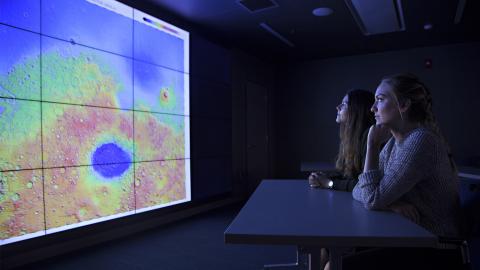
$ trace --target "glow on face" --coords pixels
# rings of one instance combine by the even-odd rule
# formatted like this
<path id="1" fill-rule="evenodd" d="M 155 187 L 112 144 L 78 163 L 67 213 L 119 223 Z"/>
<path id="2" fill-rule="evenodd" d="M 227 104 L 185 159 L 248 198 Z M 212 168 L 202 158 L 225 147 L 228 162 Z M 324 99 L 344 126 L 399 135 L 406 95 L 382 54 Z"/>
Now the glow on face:
<path id="1" fill-rule="evenodd" d="M 342 123 L 346 121 L 348 106 L 348 95 L 345 95 L 343 99 L 342 100 L 341 104 L 337 105 L 336 110 L 337 108 L 337 112 L 336 121 L 338 123 Z"/>
<path id="2" fill-rule="evenodd" d="M 388 83 L 382 82 L 377 88 L 375 94 L 375 101 L 371 109 L 375 116 L 376 124 L 392 125 L 400 119 L 400 115 L 397 101 L 392 88 Z"/>

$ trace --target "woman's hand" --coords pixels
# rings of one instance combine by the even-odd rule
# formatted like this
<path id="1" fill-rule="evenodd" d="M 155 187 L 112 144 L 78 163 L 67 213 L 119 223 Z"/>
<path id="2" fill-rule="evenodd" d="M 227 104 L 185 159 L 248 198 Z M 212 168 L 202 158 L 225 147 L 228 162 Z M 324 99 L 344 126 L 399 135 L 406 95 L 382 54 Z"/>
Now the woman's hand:
<path id="1" fill-rule="evenodd" d="M 391 136 L 391 133 L 389 129 L 383 125 L 372 125 L 369 130 L 367 142 L 367 146 L 370 148 L 374 148 L 380 150 L 381 145 L 387 141 Z"/>
<path id="2" fill-rule="evenodd" d="M 328 184 L 330 180 L 327 177 L 323 172 L 312 172 L 309 176 L 308 178 L 310 186 L 314 188 L 318 188 L 316 187 L 323 188 L 328 188 Z"/>
<path id="3" fill-rule="evenodd" d="M 364 167 L 364 172 L 371 170 L 378 169 L 379 163 L 379 154 L 381 150 L 382 144 L 386 142 L 391 136 L 391 133 L 389 129 L 383 125 L 372 125 L 369 130 L 367 140 L 367 149 Z"/>
<path id="4" fill-rule="evenodd" d="M 398 201 L 393 203 L 389 206 L 390 210 L 406 217 L 416 223 L 419 223 L 420 219 L 420 215 L 417 209 L 414 205 L 407 203 Z"/>

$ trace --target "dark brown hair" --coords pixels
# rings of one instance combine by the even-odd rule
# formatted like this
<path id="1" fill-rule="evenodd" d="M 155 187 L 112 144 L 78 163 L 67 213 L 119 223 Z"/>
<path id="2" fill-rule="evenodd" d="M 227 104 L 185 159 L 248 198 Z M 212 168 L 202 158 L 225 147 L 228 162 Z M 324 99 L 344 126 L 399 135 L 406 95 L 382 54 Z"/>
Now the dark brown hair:
<path id="1" fill-rule="evenodd" d="M 453 171 L 456 172 L 456 166 L 449 146 L 445 138 L 441 132 L 433 112 L 433 103 L 431 93 L 424 83 L 421 82 L 418 77 L 410 73 L 401 73 L 382 78 L 382 82 L 386 83 L 392 86 L 393 90 L 398 102 L 401 103 L 405 102 L 406 100 L 410 100 L 410 106 L 406 113 L 409 121 L 415 122 L 431 130 L 437 134 L 445 145 Z"/>
<path id="2" fill-rule="evenodd" d="M 360 89 L 354 89 L 347 93 L 348 100 L 347 105 L 346 120 L 340 124 L 340 139 L 339 152 L 336 161 L 336 167 L 346 178 L 357 178 L 363 169 L 364 155 L 366 139 L 366 132 L 370 126 L 374 124 L 374 116 L 370 109 L 375 101 L 374 94 L 368 91 Z"/>

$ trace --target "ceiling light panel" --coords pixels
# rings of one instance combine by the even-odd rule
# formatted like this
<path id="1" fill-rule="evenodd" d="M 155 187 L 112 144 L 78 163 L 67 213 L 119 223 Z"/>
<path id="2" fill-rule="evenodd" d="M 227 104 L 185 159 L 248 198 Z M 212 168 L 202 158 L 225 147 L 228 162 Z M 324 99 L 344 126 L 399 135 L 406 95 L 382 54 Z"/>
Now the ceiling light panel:
<path id="1" fill-rule="evenodd" d="M 405 31 L 405 25 L 402 7 L 401 0 L 344 0 L 361 31 L 365 35 L 370 35 L 387 33 L 401 31 Z"/>
<path id="2" fill-rule="evenodd" d="M 269 9 L 279 6 L 278 5 L 274 0 L 239 0 L 236 2 L 245 8 L 252 13 Z"/>

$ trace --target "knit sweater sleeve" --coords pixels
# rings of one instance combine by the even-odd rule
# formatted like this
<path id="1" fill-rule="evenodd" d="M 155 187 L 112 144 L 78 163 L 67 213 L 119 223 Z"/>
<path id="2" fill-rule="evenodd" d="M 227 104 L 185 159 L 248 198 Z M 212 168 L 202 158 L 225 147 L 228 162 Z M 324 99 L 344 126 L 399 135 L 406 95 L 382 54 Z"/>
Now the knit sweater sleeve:
<path id="1" fill-rule="evenodd" d="M 362 173 L 359 177 L 359 181 L 353 191 L 353 197 L 364 204 L 367 209 L 384 209 L 397 200 L 409 191 L 431 171 L 435 150 L 435 140 L 430 133 L 424 132 L 414 132 L 406 137 L 402 143 L 394 146 L 393 137 L 380 156 L 380 165 L 378 170 L 372 170 Z"/>

